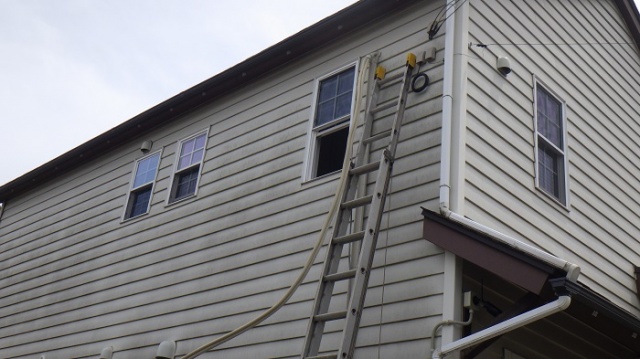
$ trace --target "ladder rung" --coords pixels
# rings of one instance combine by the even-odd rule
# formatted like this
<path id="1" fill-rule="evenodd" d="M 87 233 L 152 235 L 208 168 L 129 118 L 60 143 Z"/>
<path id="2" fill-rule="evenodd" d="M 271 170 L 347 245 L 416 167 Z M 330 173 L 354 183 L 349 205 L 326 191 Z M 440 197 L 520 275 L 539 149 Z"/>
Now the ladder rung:
<path id="1" fill-rule="evenodd" d="M 324 276 L 324 280 L 329 282 L 331 281 L 335 282 L 340 280 L 347 279 L 355 277 L 356 273 L 356 269 L 352 269 L 343 272 L 339 272 L 337 273 Z"/>
<path id="2" fill-rule="evenodd" d="M 350 174 L 353 175 L 357 175 L 365 173 L 368 173 L 377 170 L 380 166 L 380 161 L 376 161 L 378 162 L 374 162 L 357 167 L 350 170 Z"/>
<path id="3" fill-rule="evenodd" d="M 391 133 L 391 130 L 386 130 L 382 132 L 365 139 L 362 142 L 365 144 L 371 143 L 379 140 L 385 138 L 389 137 Z"/>
<path id="4" fill-rule="evenodd" d="M 304 359 L 337 359 L 337 354 L 322 354 L 324 355 L 312 356 L 308 357 L 304 357 Z"/>
<path id="5" fill-rule="evenodd" d="M 404 75 L 405 74 L 401 72 L 394 75 L 390 76 L 378 81 L 379 86 L 385 86 L 397 81 L 401 79 Z"/>
<path id="6" fill-rule="evenodd" d="M 356 232 L 351 234 L 339 237 L 334 238 L 332 242 L 334 244 L 344 244 L 360 240 L 364 237 L 365 233 L 365 231 L 359 231 L 361 232 Z"/>
<path id="7" fill-rule="evenodd" d="M 359 198 L 349 201 L 342 203 L 341 208 L 345 209 L 349 209 L 364 205 L 371 203 L 373 197 L 374 196 L 371 195 Z"/>
<path id="8" fill-rule="evenodd" d="M 399 101 L 395 100 L 393 101 L 392 101 L 382 105 L 380 105 L 372 109 L 371 108 L 371 113 L 377 113 L 387 109 L 395 107 L 398 103 L 398 102 Z"/>
<path id="9" fill-rule="evenodd" d="M 338 311 L 336 312 L 332 312 L 321 314 L 315 315 L 314 318 L 315 321 L 322 322 L 330 321 L 345 318 L 347 314 L 347 311 Z"/>

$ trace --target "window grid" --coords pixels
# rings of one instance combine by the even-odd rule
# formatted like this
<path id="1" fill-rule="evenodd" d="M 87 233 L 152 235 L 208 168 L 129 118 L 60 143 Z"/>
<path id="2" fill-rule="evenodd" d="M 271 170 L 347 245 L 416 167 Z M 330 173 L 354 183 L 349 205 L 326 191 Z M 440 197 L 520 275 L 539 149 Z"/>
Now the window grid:
<path id="1" fill-rule="evenodd" d="M 312 128 L 310 132 L 309 154 L 306 177 L 309 179 L 323 176 L 338 171 L 342 168 L 343 159 L 346 148 L 346 140 L 349 129 L 355 83 L 356 66 L 352 64 L 347 68 L 337 71 L 330 75 L 318 80 L 316 87 L 315 108 Z"/>
<path id="2" fill-rule="evenodd" d="M 536 155 L 537 185 L 541 190 L 555 199 L 565 206 L 567 205 L 567 190 L 565 146 L 565 131 L 564 104 L 548 91 L 543 88 L 540 84 L 536 82 L 535 98 L 536 106 L 535 120 L 536 126 L 536 141 L 537 151 Z"/>
<path id="3" fill-rule="evenodd" d="M 125 209 L 124 219 L 130 219 L 148 213 L 152 196 L 153 185 L 156 178 L 158 168 L 160 160 L 160 151 L 143 158 L 135 161 L 133 178 L 131 183 L 131 187 Z"/>
<path id="4" fill-rule="evenodd" d="M 177 161 L 168 200 L 169 204 L 196 195 L 202 164 L 206 148 L 207 132 L 203 132 L 179 142 L 179 147 L 180 150 L 177 156 Z"/>

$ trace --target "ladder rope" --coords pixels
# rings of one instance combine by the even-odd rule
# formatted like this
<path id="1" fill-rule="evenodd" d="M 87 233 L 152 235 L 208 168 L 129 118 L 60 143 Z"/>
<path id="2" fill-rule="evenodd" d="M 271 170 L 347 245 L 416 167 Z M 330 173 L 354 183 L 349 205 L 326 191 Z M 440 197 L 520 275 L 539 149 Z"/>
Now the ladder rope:
<path id="1" fill-rule="evenodd" d="M 295 280 L 281 299 L 254 319 L 228 333 L 208 342 L 186 354 L 180 359 L 192 359 L 209 350 L 238 336 L 261 323 L 281 308 L 291 297 L 301 284 L 311 268 L 316 257 L 324 242 L 324 238 L 332 222 L 331 220 L 338 210 L 340 204 L 339 193 L 340 195 L 346 185 L 350 166 L 350 161 L 355 134 L 357 128 L 362 96 L 361 92 L 367 72 L 371 62 L 371 54 L 365 57 L 360 59 L 360 68 L 356 88 L 356 101 L 354 105 L 354 110 L 350 125 L 346 150 L 338 189 L 334 197 L 332 205 L 318 238 L 307 261 L 299 275 Z"/>

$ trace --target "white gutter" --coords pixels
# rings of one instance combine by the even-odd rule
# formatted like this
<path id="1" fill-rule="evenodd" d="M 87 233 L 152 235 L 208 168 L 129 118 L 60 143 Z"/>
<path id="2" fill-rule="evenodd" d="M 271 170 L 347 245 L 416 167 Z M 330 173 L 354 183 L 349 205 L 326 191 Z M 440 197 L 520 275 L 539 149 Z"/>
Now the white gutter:
<path id="1" fill-rule="evenodd" d="M 466 67 L 462 61 L 455 61 L 455 45 L 467 46 L 459 43 L 465 34 L 457 34 L 457 32 L 467 31 L 463 24 L 457 26 L 454 13 L 455 0 L 447 0 L 448 8 L 445 27 L 444 72 L 442 103 L 441 148 L 439 201 L 440 211 L 443 216 L 462 225 L 483 233 L 494 239 L 566 272 L 568 281 L 576 282 L 580 272 L 579 266 L 557 257 L 514 238 L 471 220 L 458 213 L 452 211 L 451 204 L 451 178 L 459 179 L 463 153 L 464 140 L 458 143 L 459 148 L 453 149 L 452 129 L 454 124 L 454 112 L 458 114 L 458 121 L 462 121 L 462 117 L 467 115 L 464 100 L 467 95 L 464 85 L 465 77 L 457 77 L 458 83 L 454 83 L 454 73 L 462 74 Z M 471 335 L 443 345 L 441 349 L 433 352 L 431 358 L 440 358 L 452 353 L 506 333 L 565 309 L 571 304 L 571 297 L 562 294 L 554 301 Z M 459 98 L 454 107 L 454 86 L 459 93 L 455 93 Z M 457 136 L 462 137 L 464 129 L 460 124 Z M 452 153 L 456 154 L 455 162 L 459 166 L 452 166 L 453 158 Z M 469 4 L 465 2 L 463 5 L 459 5 L 458 11 Z M 455 204 L 453 210 L 460 210 Z"/>

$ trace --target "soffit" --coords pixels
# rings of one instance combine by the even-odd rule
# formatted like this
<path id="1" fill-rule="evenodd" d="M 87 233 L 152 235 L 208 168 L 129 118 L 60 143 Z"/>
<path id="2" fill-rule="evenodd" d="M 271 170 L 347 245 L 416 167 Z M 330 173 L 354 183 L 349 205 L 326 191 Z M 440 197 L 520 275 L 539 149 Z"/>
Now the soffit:
<path id="1" fill-rule="evenodd" d="M 488 236 L 445 218 L 431 211 L 423 210 L 424 221 L 423 234 L 425 239 L 502 278 L 533 293 L 543 296 L 547 295 L 546 289 L 551 289 L 555 292 L 572 295 L 572 303 L 565 312 L 581 322 L 640 355 L 640 320 L 632 314 L 617 306 L 601 295 L 582 284 L 568 281 L 562 272 L 531 256 Z M 508 267 L 495 264 L 504 262 Z M 543 276 L 545 283 L 541 284 Z"/>

